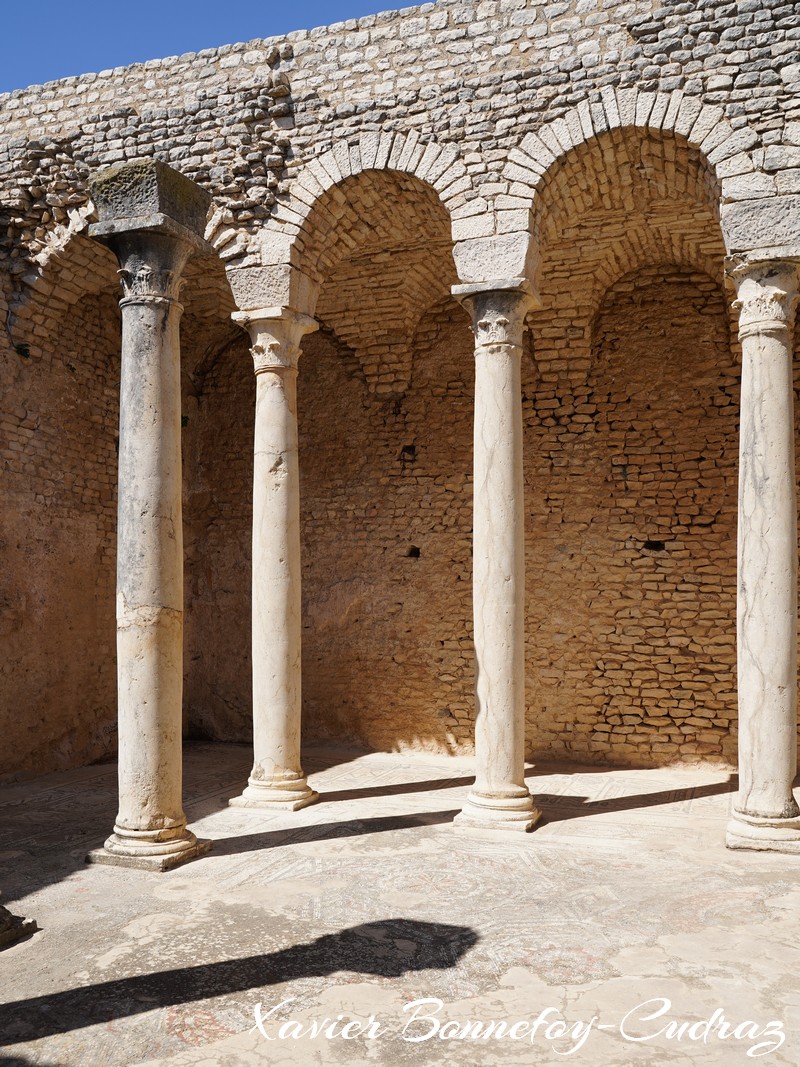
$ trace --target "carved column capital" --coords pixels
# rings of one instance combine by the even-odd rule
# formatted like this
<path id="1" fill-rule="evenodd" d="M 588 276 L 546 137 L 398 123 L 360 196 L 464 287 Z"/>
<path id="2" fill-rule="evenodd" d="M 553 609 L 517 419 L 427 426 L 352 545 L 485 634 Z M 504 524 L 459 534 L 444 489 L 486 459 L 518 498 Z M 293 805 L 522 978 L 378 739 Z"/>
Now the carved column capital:
<path id="1" fill-rule="evenodd" d="M 159 160 L 146 159 L 108 168 L 93 179 L 89 188 L 100 220 L 89 229 L 90 236 L 111 248 L 120 263 L 119 277 L 123 291 L 122 304 L 177 304 L 182 284 L 181 273 L 190 255 L 211 251 L 202 236 L 211 199 L 209 194 L 189 179 Z"/>
<path id="2" fill-rule="evenodd" d="M 175 305 L 178 310 L 183 310 L 179 300 L 185 281 L 182 274 L 187 261 L 196 248 L 182 237 L 150 231 L 129 231 L 103 237 L 103 242 L 111 248 L 120 263 L 118 274 L 122 290 L 120 306 L 132 304 L 164 304 Z"/>
<path id="3" fill-rule="evenodd" d="M 521 349 L 525 326 L 525 320 L 528 312 L 540 306 L 538 299 L 524 278 L 453 286 L 452 293 L 472 315 L 472 329 L 476 339 L 476 348 L 490 348 L 500 345 L 509 345 Z"/>
<path id="4" fill-rule="evenodd" d="M 736 286 L 737 294 L 733 307 L 739 311 L 739 340 L 754 334 L 773 334 L 793 330 L 796 311 L 800 297 L 800 260 L 749 259 L 745 257 L 732 257 L 726 261 L 726 272 Z"/>
<path id="5" fill-rule="evenodd" d="M 247 330 L 252 340 L 251 352 L 254 362 L 254 370 L 257 375 L 268 371 L 277 372 L 296 369 L 301 351 L 300 344 L 303 336 L 318 329 L 318 323 L 312 317 L 285 307 L 271 307 L 259 309 L 233 312 L 232 319 Z"/>

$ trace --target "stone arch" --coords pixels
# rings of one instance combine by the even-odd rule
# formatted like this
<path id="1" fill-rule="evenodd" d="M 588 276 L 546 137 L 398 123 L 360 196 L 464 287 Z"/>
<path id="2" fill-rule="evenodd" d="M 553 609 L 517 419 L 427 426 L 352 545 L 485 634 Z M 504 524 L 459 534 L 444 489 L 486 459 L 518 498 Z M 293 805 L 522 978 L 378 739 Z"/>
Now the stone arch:
<path id="1" fill-rule="evenodd" d="M 658 648 L 669 617 L 676 639 L 699 653 L 732 633 L 716 634 L 729 617 L 735 519 L 736 409 L 736 359 L 729 342 L 729 311 L 722 290 L 726 243 L 722 226 L 726 166 L 753 175 L 753 135 L 719 129 L 722 113 L 678 96 L 608 90 L 600 104 L 581 106 L 523 141 L 506 168 L 509 192 L 525 202 L 535 259 L 529 265 L 543 304 L 531 317 L 536 363 L 524 371 L 527 494 L 536 522 L 529 533 L 528 554 L 536 573 L 548 573 L 556 549 L 559 568 L 549 598 L 529 603 L 527 635 L 531 707 L 544 709 L 541 719 L 531 716 L 528 735 L 534 746 L 587 758 L 654 761 L 691 756 L 728 757 L 733 740 L 723 711 L 730 696 L 730 655 L 705 695 L 683 691 L 669 674 L 669 653 Z M 687 559 L 686 573 L 703 574 L 692 584 L 669 586 Z M 545 663 L 541 649 L 566 649 Z M 715 559 L 708 573 L 703 570 L 706 547 Z M 563 574 L 570 583 L 571 599 L 563 601 Z M 637 714 L 627 689 L 640 693 Z M 605 348 L 598 345 L 598 318 Z"/>
<path id="2" fill-rule="evenodd" d="M 753 150 L 759 143 L 758 135 L 746 125 L 735 129 L 725 120 L 723 108 L 706 104 L 677 90 L 670 93 L 640 91 L 636 88 L 619 89 L 605 87 L 594 102 L 586 100 L 522 140 L 520 146 L 512 151 L 503 173 L 513 193 L 528 207 L 528 228 L 535 227 L 538 205 L 553 177 L 568 157 L 594 141 L 604 138 L 613 142 L 627 131 L 638 130 L 641 134 L 671 137 L 699 155 L 706 169 L 706 177 L 720 216 L 727 252 L 740 251 L 741 238 L 732 237 L 726 221 L 726 207 L 755 196 L 769 196 L 775 193 L 774 180 L 756 167 Z M 764 233 L 753 234 L 753 242 L 764 242 Z"/>
<path id="3" fill-rule="evenodd" d="M 701 272 L 724 284 L 723 267 L 727 250 L 722 228 L 723 180 L 719 173 L 719 156 L 739 148 L 733 170 L 754 165 L 747 148 L 753 137 L 714 128 L 708 138 L 704 133 L 721 114 L 720 109 L 707 109 L 676 94 L 641 94 L 634 90 L 603 93 L 604 106 L 584 104 L 522 141 L 529 167 L 522 173 L 523 147 L 515 151 L 506 168 L 506 177 L 515 181 L 510 190 L 527 199 L 526 215 L 532 253 L 528 259 L 528 276 L 541 296 L 543 308 L 536 314 L 540 350 L 563 347 L 567 337 L 556 337 L 555 317 L 568 332 L 571 361 L 581 365 L 590 358 L 591 324 L 606 292 L 621 278 L 636 268 L 661 264 Z M 569 324 L 558 309 L 566 300 L 572 309 Z"/>
<path id="4" fill-rule="evenodd" d="M 303 243 L 297 239 L 306 232 L 309 218 L 321 196 L 333 187 L 366 171 L 394 171 L 413 176 L 433 189 L 451 216 L 467 202 L 464 193 L 472 187 L 472 182 L 456 148 L 421 139 L 416 131 L 365 132 L 352 144 L 342 141 L 305 164 L 292 185 L 290 206 L 280 205 L 275 216 L 275 227 L 286 233 L 294 231 L 292 245 L 292 262 L 296 262 L 297 250 Z"/>
<path id="5" fill-rule="evenodd" d="M 259 300 L 314 315 L 329 327 L 357 355 L 371 391 L 385 395 L 402 393 L 409 385 L 413 334 L 421 314 L 458 279 L 452 255 L 453 214 L 471 205 L 464 195 L 472 183 L 455 150 L 421 140 L 416 133 L 364 134 L 354 144 L 341 143 L 305 164 L 292 184 L 289 203 L 282 205 L 258 239 L 262 266 Z M 236 267 L 228 271 L 236 293 Z"/>
<path id="6" fill-rule="evenodd" d="M 274 214 L 261 230 L 245 239 L 231 229 L 221 211 L 212 216 L 207 235 L 228 265 L 228 272 L 237 301 L 243 310 L 267 305 L 287 306 L 305 314 L 313 314 L 319 290 L 316 282 L 308 275 L 303 253 L 313 227 L 313 213 L 326 194 L 336 196 L 335 190 L 347 182 L 369 173 L 396 173 L 417 181 L 431 190 L 451 220 L 451 238 L 455 239 L 455 220 L 480 212 L 486 205 L 481 198 L 468 199 L 466 193 L 472 190 L 472 180 L 456 148 L 423 139 L 416 131 L 364 132 L 352 142 L 342 141 L 301 165 L 289 188 L 288 198 L 278 203 Z"/>

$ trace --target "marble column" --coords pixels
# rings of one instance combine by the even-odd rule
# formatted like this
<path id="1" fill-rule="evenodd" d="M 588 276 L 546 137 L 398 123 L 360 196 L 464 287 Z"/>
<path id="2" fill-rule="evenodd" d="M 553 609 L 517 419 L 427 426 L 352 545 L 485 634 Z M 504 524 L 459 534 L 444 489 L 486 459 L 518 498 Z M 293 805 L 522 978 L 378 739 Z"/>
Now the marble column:
<path id="1" fill-rule="evenodd" d="M 797 519 L 793 398 L 793 331 L 798 298 L 799 262 L 738 259 L 729 260 L 728 271 L 736 286 L 742 356 L 739 479 L 737 629 L 739 712 L 739 790 L 727 829 L 727 846 L 733 848 L 800 852 L 800 810 L 791 789 L 797 766 Z"/>
<path id="2" fill-rule="evenodd" d="M 119 739 L 119 810 L 114 829 L 103 848 L 90 853 L 90 861 L 165 871 L 209 848 L 187 829 L 182 803 L 183 558 L 181 495 L 181 395 L 179 336 L 181 274 L 189 255 L 205 248 L 201 235 L 210 198 L 196 185 L 161 162 L 149 161 L 116 167 L 100 175 L 90 187 L 100 220 L 89 234 L 110 247 L 120 262 L 122 331 L 117 548 L 117 654 Z"/>
<path id="3" fill-rule="evenodd" d="M 314 802 L 319 796 L 307 784 L 300 762 L 301 722 L 301 586 L 299 468 L 297 414 L 297 376 L 301 337 L 318 327 L 314 319 L 281 307 L 237 312 L 232 317 L 250 333 L 256 381 L 253 508 L 252 583 L 253 738 L 254 762 L 248 784 L 242 795 L 231 800 L 232 805 L 252 808 L 297 810 Z"/>
<path id="4" fill-rule="evenodd" d="M 540 817 L 524 781 L 525 707 L 524 630 L 525 593 L 524 556 L 524 497 L 522 457 L 521 355 L 526 313 L 537 304 L 524 281 L 518 279 L 481 285 L 458 285 L 452 290 L 471 314 L 475 341 L 473 589 L 474 634 L 476 661 L 476 779 L 464 808 L 455 820 L 459 825 L 524 831 L 531 830 Z"/>

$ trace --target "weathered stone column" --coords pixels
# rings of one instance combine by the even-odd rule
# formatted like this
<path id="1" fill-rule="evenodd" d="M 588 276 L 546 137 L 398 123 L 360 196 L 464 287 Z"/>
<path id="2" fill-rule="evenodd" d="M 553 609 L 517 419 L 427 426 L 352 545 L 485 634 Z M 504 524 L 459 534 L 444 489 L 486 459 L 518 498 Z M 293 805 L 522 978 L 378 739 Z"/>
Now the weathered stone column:
<path id="1" fill-rule="evenodd" d="M 98 176 L 90 190 L 101 221 L 90 229 L 90 235 L 108 245 L 120 261 L 122 336 L 117 554 L 117 634 L 119 743 L 119 811 L 111 837 L 89 857 L 91 861 L 164 870 L 193 857 L 208 847 L 187 830 L 182 804 L 182 703 L 183 555 L 181 493 L 181 402 L 179 336 L 181 273 L 190 254 L 205 247 L 201 237 L 210 198 L 202 189 L 164 164 L 153 160 L 115 167 Z"/>
<path id="2" fill-rule="evenodd" d="M 319 796 L 307 784 L 300 762 L 301 722 L 301 584 L 299 470 L 297 412 L 297 373 L 301 338 L 318 327 L 314 319 L 283 307 L 234 312 L 233 318 L 250 332 L 256 379 L 256 407 L 254 453 L 252 590 L 253 729 L 254 765 L 244 794 L 230 801 L 235 806 L 296 810 L 314 802 Z"/>
<path id="3" fill-rule="evenodd" d="M 798 296 L 798 263 L 733 259 L 727 266 L 736 285 L 742 355 L 738 535 L 737 645 L 739 708 L 739 790 L 727 830 L 727 847 L 800 852 L 800 811 L 791 789 L 797 766 L 797 518 L 794 451 L 793 382 L 793 328 Z"/>
<path id="4" fill-rule="evenodd" d="M 524 669 L 524 518 L 520 365 L 526 312 L 536 304 L 523 279 L 500 282 L 457 286 L 452 290 L 471 313 L 476 341 L 475 359 L 473 585 L 474 635 L 476 655 L 476 780 L 463 811 L 454 820 L 461 825 L 526 831 L 532 829 L 540 817 L 524 781 L 525 682 Z"/>

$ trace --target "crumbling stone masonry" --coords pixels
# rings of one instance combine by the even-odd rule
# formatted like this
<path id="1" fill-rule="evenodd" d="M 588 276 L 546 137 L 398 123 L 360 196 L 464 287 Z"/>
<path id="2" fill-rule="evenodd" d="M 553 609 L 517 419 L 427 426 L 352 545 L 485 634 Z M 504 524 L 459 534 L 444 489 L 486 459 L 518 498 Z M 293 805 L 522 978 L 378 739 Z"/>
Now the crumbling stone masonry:
<path id="1" fill-rule="evenodd" d="M 530 830 L 539 815 L 522 778 L 524 756 L 631 764 L 707 759 L 740 763 L 740 792 L 727 836 L 730 846 L 800 850 L 800 814 L 791 792 L 797 753 L 797 522 L 793 367 L 800 258 L 800 29 L 790 1 L 443 0 L 398 12 L 55 82 L 0 97 L 1 656 L 2 775 L 75 766 L 121 752 L 120 815 L 100 859 L 164 868 L 198 853 L 181 808 L 180 736 L 250 741 L 256 755 L 241 805 L 297 807 L 315 801 L 299 763 L 302 734 L 377 747 L 476 752 L 477 780 L 460 821 Z"/>

